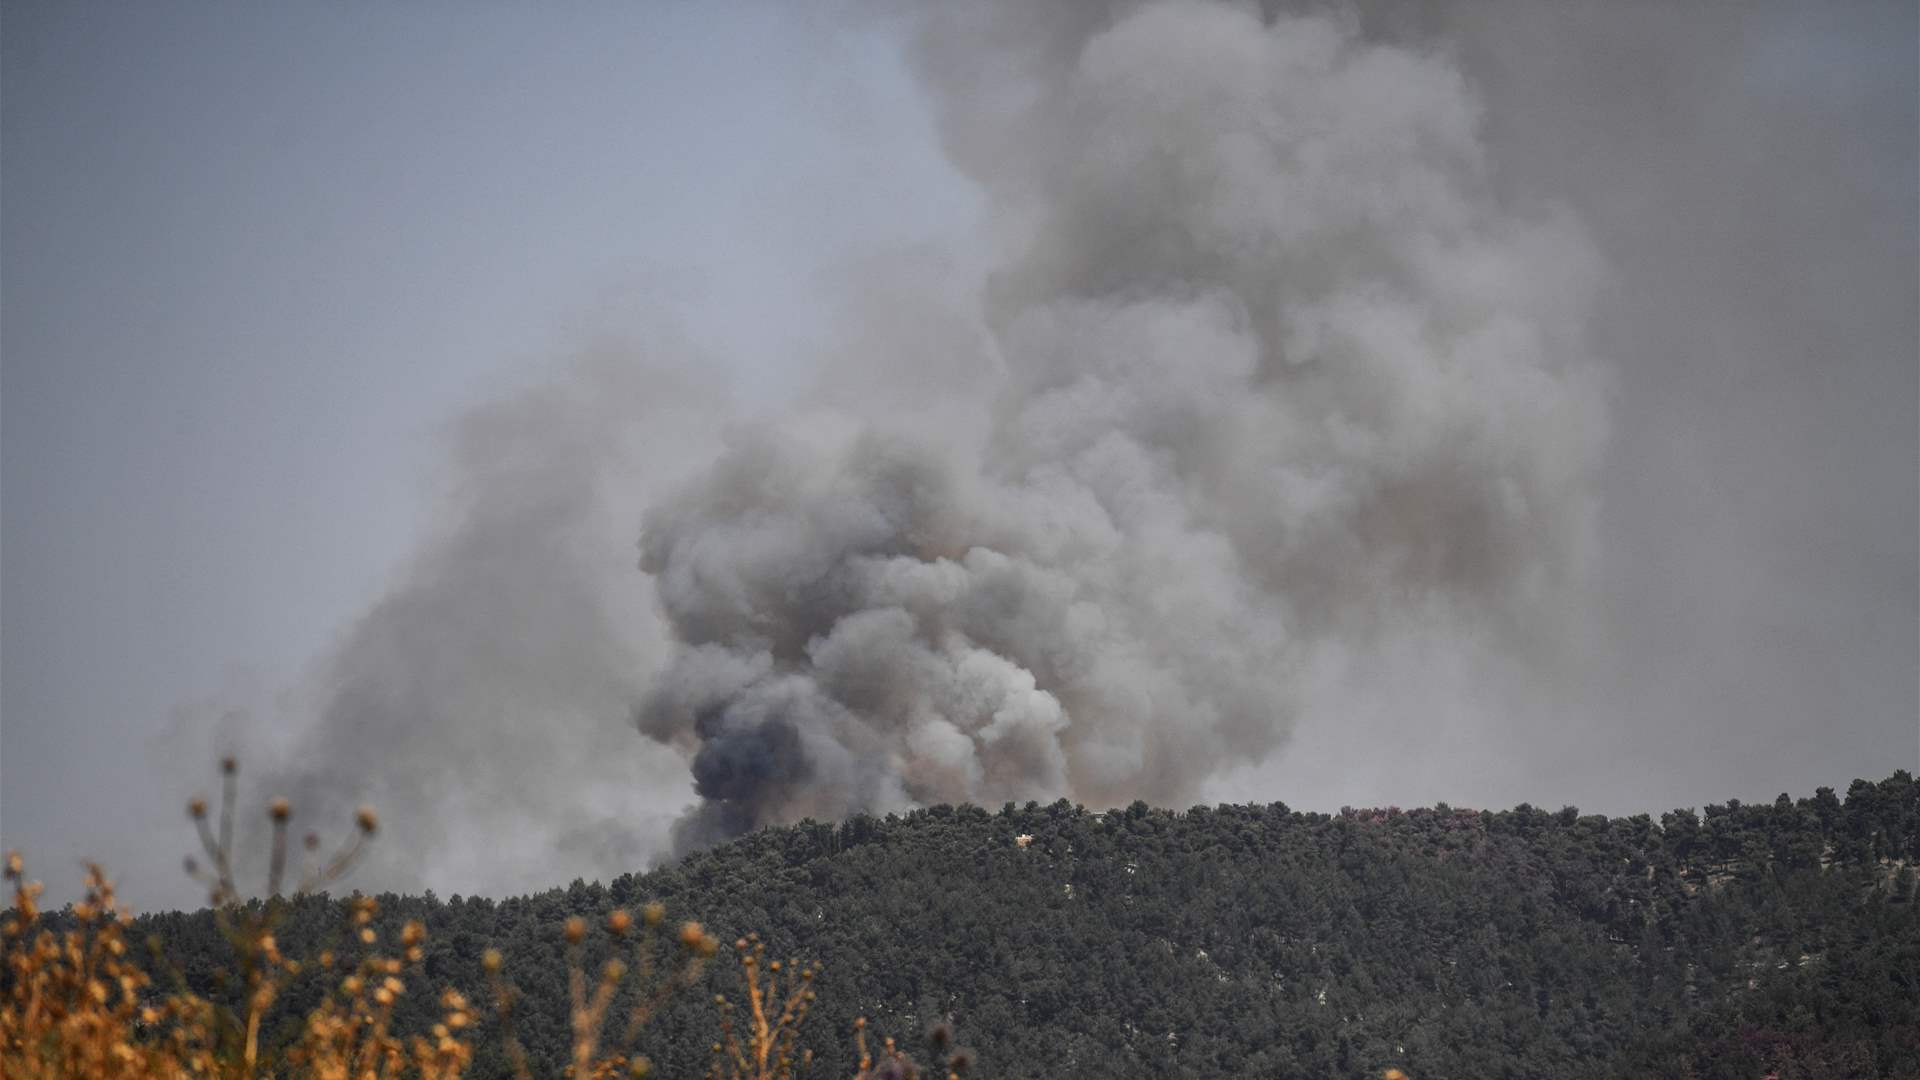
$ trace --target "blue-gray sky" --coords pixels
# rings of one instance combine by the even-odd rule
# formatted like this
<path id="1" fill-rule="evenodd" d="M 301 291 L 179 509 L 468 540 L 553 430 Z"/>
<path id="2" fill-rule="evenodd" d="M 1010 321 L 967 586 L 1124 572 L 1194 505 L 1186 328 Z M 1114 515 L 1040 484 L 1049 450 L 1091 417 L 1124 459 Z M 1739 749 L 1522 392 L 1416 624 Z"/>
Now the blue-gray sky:
<path id="1" fill-rule="evenodd" d="M 244 705 L 263 712 L 381 591 L 425 526 L 442 432 L 458 412 L 526 381 L 599 336 L 642 333 L 668 308 L 756 392 L 775 393 L 790 377 L 790 343 L 821 333 L 810 277 L 865 245 L 953 233 L 966 223 L 967 191 L 940 164 L 899 63 L 889 52 L 753 6 L 601 5 L 561 13 L 505 4 L 496 8 L 8 3 L 4 17 L 4 605 L 3 810 L 6 843 L 67 862 L 86 851 L 119 856 L 154 839 L 130 824 L 163 817 L 204 775 L 158 776 L 152 756 L 175 716 Z"/>
<path id="2" fill-rule="evenodd" d="M 287 740 L 311 706 L 301 689 L 434 534 L 437 501 L 469 475 L 448 464 L 447 434 L 463 414 L 541 382 L 582 350 L 683 334 L 750 410 L 775 413 L 810 387 L 818 354 L 841 333 L 848 285 L 902 252 L 967 271 L 1008 238 L 985 231 L 976 181 L 949 163 L 895 24 L 797 18 L 788 7 L 674 4 L 572 6 L 59 4 L 7 0 L 0 26 L 0 843 L 25 849 L 55 885 L 84 854 L 124 868 L 135 902 L 190 902 L 171 869 L 189 837 L 177 814 L 227 710 L 243 707 L 256 749 Z M 1272 761 L 1216 777 L 1207 795 L 1331 808 L 1344 802 L 1571 803 L 1614 812 L 1771 795 L 1920 763 L 1920 297 L 1915 22 L 1910 3 L 1673 12 L 1631 5 L 1476 7 L 1426 20 L 1362 11 L 1366 34 L 1442 51 L 1477 95 L 1494 196 L 1505 206 L 1560 205 L 1583 224 L 1602 268 L 1591 338 L 1607 381 L 1608 438 L 1597 483 L 1598 643 L 1558 695 L 1507 694 L 1442 656 L 1400 660 L 1419 676 L 1359 690 L 1326 673 L 1296 733 Z M 606 551 L 631 564 L 636 530 L 607 529 Z M 667 813 L 689 793 L 669 783 L 650 797 Z M 668 754 L 633 735 L 635 759 Z"/>

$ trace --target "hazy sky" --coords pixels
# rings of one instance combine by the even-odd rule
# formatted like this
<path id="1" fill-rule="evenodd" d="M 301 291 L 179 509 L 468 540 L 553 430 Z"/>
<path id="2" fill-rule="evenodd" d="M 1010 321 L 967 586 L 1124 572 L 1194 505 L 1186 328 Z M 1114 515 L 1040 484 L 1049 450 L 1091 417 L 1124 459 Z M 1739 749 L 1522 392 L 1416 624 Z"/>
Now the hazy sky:
<path id="1" fill-rule="evenodd" d="M 304 683 L 431 534 L 454 421 L 595 347 L 680 333 L 751 408 L 773 411 L 806 384 L 855 266 L 907 250 L 967 269 L 985 258 L 979 191 L 947 161 L 893 26 L 792 18 L 789 5 L 447 6 L 7 3 L 0 24 L 0 844 L 25 849 L 53 885 L 85 854 L 126 868 L 135 902 L 190 902 L 168 870 L 191 839 L 177 808 L 204 780 L 220 713 L 246 708 L 252 746 L 290 737 Z M 1440 52 L 1480 98 L 1490 186 L 1505 204 L 1562 206 L 1588 231 L 1602 268 L 1591 338 L 1606 372 L 1610 433 L 1598 484 L 1596 642 L 1559 699 L 1492 691 L 1437 656 L 1422 680 L 1337 694 L 1339 718 L 1311 709 L 1275 759 L 1215 779 L 1208 794 L 1332 810 L 1343 803 L 1572 804 L 1612 813 L 1772 795 L 1920 766 L 1920 121 L 1913 4 L 1666 9 L 1664 5 L 1463 5 L 1461 16 L 1357 15 L 1368 35 Z M 614 529 L 605 550 L 631 564 L 636 533 Z M 633 735 L 635 756 L 667 754 Z"/>
<path id="2" fill-rule="evenodd" d="M 182 709 L 190 725 L 235 705 L 271 715 L 275 699 L 377 595 L 425 526 L 441 434 L 454 417 L 599 339 L 649 331 L 663 308 L 708 342 L 748 391 L 774 394 L 790 378 L 787 342 L 819 333 L 811 276 L 862 246 L 952 235 L 966 224 L 969 193 L 940 163 L 896 58 L 870 43 L 828 37 L 760 6 L 608 5 L 559 14 L 509 4 L 485 11 L 439 7 L 6 4 L 4 18 L 4 202 L 4 652 L 0 808 L 6 843 L 62 860 L 143 847 L 152 815 L 168 820 L 161 844 L 191 839 L 170 825 L 176 802 L 207 779 L 205 766 L 164 758 L 190 775 L 157 775 L 152 759 Z"/>

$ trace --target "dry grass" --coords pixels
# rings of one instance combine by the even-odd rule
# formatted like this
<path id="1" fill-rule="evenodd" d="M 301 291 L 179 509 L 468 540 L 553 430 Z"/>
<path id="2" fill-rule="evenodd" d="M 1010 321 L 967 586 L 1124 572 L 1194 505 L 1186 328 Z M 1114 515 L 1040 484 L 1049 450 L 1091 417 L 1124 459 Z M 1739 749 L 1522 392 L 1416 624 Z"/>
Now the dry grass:
<path id="1" fill-rule="evenodd" d="M 60 932 L 38 927 L 40 884 L 27 880 L 19 853 L 8 853 L 5 874 L 14 891 L 14 909 L 1 927 L 8 985 L 0 1020 L 0 1074 L 21 1080 L 70 1077 L 107 1078 L 218 1076 L 209 1003 L 190 994 L 150 995 L 148 975 L 129 961 L 126 929 L 129 918 L 117 908 L 111 884 L 98 867 L 88 867 L 86 896 L 72 908 L 73 926 Z"/>
<path id="2" fill-rule="evenodd" d="M 381 955 L 370 900 L 358 899 L 349 908 L 354 938 L 368 953 L 339 983 L 336 993 L 307 1017 L 298 1042 L 277 1057 L 261 1046 L 261 1025 L 290 981 L 305 976 L 332 977 L 336 966 L 331 952 L 305 963 L 281 953 L 275 932 L 289 908 L 282 893 L 289 853 L 290 803 L 276 797 L 266 807 L 273 832 L 265 903 L 245 905 L 235 879 L 233 833 L 238 765 L 230 757 L 221 763 L 222 797 L 216 825 L 210 824 L 207 799 L 196 796 L 187 806 L 207 860 L 187 859 L 187 872 L 206 886 L 217 924 L 232 950 L 229 974 L 244 991 L 237 1010 L 192 993 L 176 970 L 170 993 L 154 989 L 151 976 L 129 958 L 125 932 L 131 918 L 117 907 L 111 883 L 99 866 L 89 866 L 84 899 L 69 910 L 70 925 L 60 931 L 45 925 L 37 905 L 41 884 L 27 880 L 19 854 L 7 854 L 6 876 L 14 891 L 14 907 L 2 929 L 7 992 L 0 1014 L 0 1075 L 23 1078 L 211 1077 L 250 1080 L 283 1077 L 372 1080 L 405 1075 L 440 1080 L 459 1077 L 472 1051 L 456 1033 L 468 1024 L 467 1006 L 457 993 L 444 994 L 445 1019 L 428 1035 L 402 1039 L 390 1030 L 394 1003 L 406 987 L 400 975 L 421 960 L 425 929 L 416 922 L 403 929 L 397 955 Z M 318 837 L 308 834 L 297 896 L 344 877 L 377 830 L 377 816 L 365 807 L 356 814 L 354 832 L 330 855 L 321 857 Z M 157 967 L 164 967 L 157 941 L 149 943 Z"/>
<path id="3" fill-rule="evenodd" d="M 589 978 L 583 960 L 583 945 L 589 933 L 586 920 L 573 916 L 562 925 L 569 975 L 571 1046 L 566 1076 L 583 1078 L 644 1077 L 652 1074 L 652 1061 L 630 1049 L 646 1024 L 673 993 L 697 983 L 707 962 L 717 951 L 717 942 L 699 923 L 688 921 L 668 933 L 665 906 L 652 902 L 642 909 L 638 924 L 630 912 L 619 908 L 609 914 L 602 929 L 617 947 L 628 948 L 633 963 L 616 957 L 604 963 L 596 977 Z M 487 949 L 482 962 L 488 976 L 508 1058 L 521 1080 L 530 1080 L 532 1074 L 526 1053 L 513 1028 L 520 995 L 503 976 L 503 959 L 497 950 Z M 609 1036 L 608 1026 L 616 993 L 631 974 L 638 988 L 617 1036 Z"/>
<path id="4" fill-rule="evenodd" d="M 715 1062 L 707 1074 L 710 1080 L 791 1080 L 797 1070 L 811 1063 L 812 1053 L 798 1048 L 798 1031 L 816 998 L 812 986 L 817 969 L 794 961 L 767 960 L 765 946 L 755 933 L 734 942 L 746 995 L 746 1010 L 737 1020 L 735 1004 L 723 994 L 714 998 L 721 1015 L 722 1039 L 714 1045 Z"/>
<path id="5" fill-rule="evenodd" d="M 923 1067 L 901 1049 L 892 1036 L 883 1037 L 878 1052 L 869 1049 L 866 1019 L 861 1017 L 856 1023 L 855 1041 L 859 1056 L 859 1072 L 853 1080 L 935 1080 L 943 1076 L 948 1080 L 957 1080 L 973 1066 L 974 1056 L 970 1049 L 953 1047 L 953 1029 L 944 1023 L 935 1024 L 926 1036 L 928 1060 L 933 1063 Z"/>
<path id="6" fill-rule="evenodd" d="M 460 1036 L 473 1020 L 465 996 L 450 988 L 441 993 L 442 1019 L 426 1034 L 403 1039 L 392 1031 L 393 1009 L 407 987 L 400 975 L 421 959 L 425 927 L 415 920 L 404 925 L 400 935 L 401 956 L 368 955 L 340 980 L 336 992 L 307 1016 L 299 1043 L 286 1053 L 287 1075 L 312 1077 L 321 1080 L 413 1076 L 426 1080 L 458 1080 L 472 1059 L 472 1046 Z M 370 925 L 377 906 L 371 899 L 356 898 L 350 910 L 364 944 L 377 944 L 378 938 Z M 323 973 L 334 973 L 334 957 L 323 952 L 316 962 Z"/>
<path id="7" fill-rule="evenodd" d="M 12 1080 L 180 1080 L 293 1080 L 459 1080 L 472 1062 L 475 1009 L 452 987 L 440 991 L 441 1017 L 425 1032 L 406 1034 L 394 1030 L 395 1007 L 424 956 L 425 926 L 410 921 L 393 941 L 383 943 L 375 927 L 376 901 L 357 896 L 346 905 L 349 947 L 365 953 L 352 962 L 327 951 L 306 960 L 283 955 L 275 934 L 291 907 L 282 893 L 295 852 L 288 839 L 294 807 L 279 797 L 266 804 L 272 839 L 263 902 L 247 903 L 236 879 L 234 841 L 238 764 L 223 759 L 218 815 L 201 796 L 187 804 L 205 858 L 188 858 L 186 871 L 205 887 L 217 925 L 232 949 L 227 978 L 242 990 L 237 1008 L 194 994 L 151 939 L 152 966 L 134 964 L 126 937 L 132 917 L 119 908 L 105 871 L 89 865 L 84 896 L 55 926 L 37 906 L 43 887 L 27 879 L 20 854 L 8 853 L 4 872 L 15 902 L 0 928 L 0 1076 Z M 653 1064 L 631 1050 L 642 1029 L 672 995 L 696 984 L 720 945 L 697 921 L 668 926 L 663 905 L 611 912 L 601 929 L 620 953 L 589 976 L 583 958 L 588 925 L 577 916 L 564 924 L 570 992 L 571 1053 L 565 1075 L 579 1078 L 646 1077 Z M 799 1044 L 799 1031 L 815 999 L 815 967 L 769 958 L 756 934 L 734 942 L 744 994 L 739 1004 L 717 995 L 721 1034 L 708 1075 L 716 1080 L 793 1080 L 813 1059 Z M 317 835 L 304 836 L 292 896 L 319 890 L 348 874 L 378 830 L 376 813 L 362 807 L 346 840 L 324 856 Z M 305 1017 L 297 1038 L 282 1048 L 263 1045 L 261 1030 L 277 999 L 303 977 L 332 984 L 323 1002 Z M 501 954 L 489 948 L 482 958 L 507 1057 L 523 1080 L 534 1075 L 513 1026 L 520 995 L 505 979 Z M 863 1019 L 856 1033 L 862 1080 L 907 1080 L 924 1074 L 890 1039 L 870 1054 Z M 942 1075 L 956 1077 L 972 1062 L 969 1051 L 949 1051 L 944 1025 L 929 1038 Z M 622 984 L 637 987 L 617 1016 L 613 1006 Z M 173 988 L 157 988 L 148 970 L 165 970 Z"/>

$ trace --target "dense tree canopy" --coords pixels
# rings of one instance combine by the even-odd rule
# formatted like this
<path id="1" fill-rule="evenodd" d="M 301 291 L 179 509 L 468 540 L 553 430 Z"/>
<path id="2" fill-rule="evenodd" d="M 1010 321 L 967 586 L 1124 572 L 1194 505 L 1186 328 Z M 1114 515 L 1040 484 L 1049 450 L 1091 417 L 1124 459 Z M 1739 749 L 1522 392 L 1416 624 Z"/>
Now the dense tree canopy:
<path id="1" fill-rule="evenodd" d="M 878 1031 L 914 1036 L 934 1021 L 955 1021 L 986 1076 L 1375 1076 L 1391 1065 L 1421 1080 L 1444 1078 L 1650 1076 L 1744 1077 L 1920 1076 L 1920 934 L 1914 865 L 1920 858 L 1920 788 L 1906 772 L 1836 794 L 1614 819 L 1524 806 L 1497 813 L 1445 807 L 1301 813 L 1280 805 L 1089 811 L 1069 804 L 932 808 L 905 816 L 767 829 L 659 870 L 512 899 L 380 896 L 382 922 L 427 922 L 426 978 L 486 998 L 482 953 L 495 946 L 524 998 L 517 1031 L 542 1072 L 559 1073 L 568 1041 L 564 919 L 663 901 L 675 918 L 698 918 L 725 940 L 756 930 L 776 954 L 819 962 L 819 1001 L 806 1027 L 818 1077 L 851 1076 L 852 1022 L 864 1014 Z M 649 1023 L 638 1044 L 670 1077 L 702 1074 L 715 1036 L 714 992 L 731 989 L 737 975 L 718 964 Z M 144 919 L 194 986 L 215 993 L 225 949 L 205 911 Z M 290 953 L 342 946 L 338 901 L 303 899 L 279 936 Z M 327 990 L 315 979 L 287 996 L 285 1015 L 299 1017 Z M 502 1075 L 505 1060 L 483 1032 L 477 1075 Z M 608 943 L 589 939 L 585 961 L 596 966 Z M 427 1025 L 432 995 L 409 995 Z"/>

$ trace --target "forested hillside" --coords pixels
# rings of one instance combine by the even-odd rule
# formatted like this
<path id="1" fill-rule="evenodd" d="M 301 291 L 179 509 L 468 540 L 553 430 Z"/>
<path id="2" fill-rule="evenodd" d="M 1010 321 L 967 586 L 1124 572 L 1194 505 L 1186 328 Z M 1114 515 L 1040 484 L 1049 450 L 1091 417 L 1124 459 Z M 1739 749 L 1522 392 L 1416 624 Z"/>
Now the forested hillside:
<path id="1" fill-rule="evenodd" d="M 516 1027 L 540 1075 L 560 1073 L 568 1038 L 564 920 L 659 902 L 727 940 L 756 930 L 775 954 L 819 962 L 818 999 L 802 1038 L 818 1055 L 810 1076 L 851 1076 L 853 1020 L 914 1039 L 932 1022 L 951 1019 L 978 1054 L 978 1077 L 1372 1076 L 1396 1066 L 1416 1079 L 1608 1076 L 1764 1077 L 1920 1076 L 1920 930 L 1914 868 L 1920 856 L 1920 789 L 1906 772 L 1797 800 L 1613 819 L 1523 806 L 1500 813 L 1447 807 L 1299 813 L 1282 805 L 1092 812 L 1074 806 L 938 807 L 904 816 L 769 829 L 648 873 L 512 899 L 379 897 L 382 924 L 425 920 L 427 981 L 485 999 L 484 950 L 500 949 L 506 975 L 527 997 Z M 715 1040 L 714 993 L 734 990 L 738 972 L 719 964 L 651 1021 L 638 1043 L 666 1076 L 701 1076 Z M 225 949 L 206 912 L 143 919 L 194 984 L 210 993 Z M 295 955 L 333 946 L 342 921 L 337 903 L 309 898 L 281 929 L 281 948 Z M 481 1030 L 475 1076 L 505 1073 L 498 1039 Z M 285 1015 L 302 1015 L 324 992 L 316 983 L 287 994 Z M 408 994 L 409 1022 L 432 1024 L 432 994 Z M 584 942 L 590 972 L 606 952 L 601 934 Z"/>

